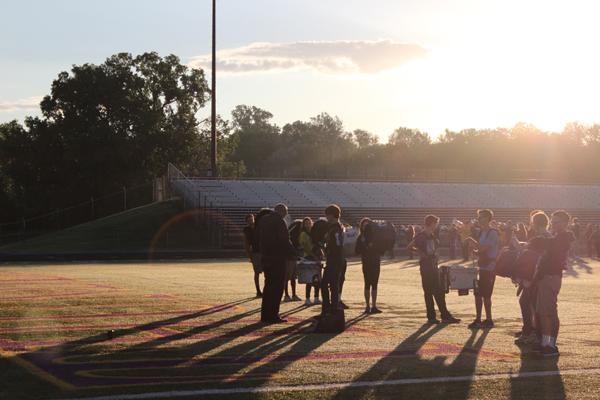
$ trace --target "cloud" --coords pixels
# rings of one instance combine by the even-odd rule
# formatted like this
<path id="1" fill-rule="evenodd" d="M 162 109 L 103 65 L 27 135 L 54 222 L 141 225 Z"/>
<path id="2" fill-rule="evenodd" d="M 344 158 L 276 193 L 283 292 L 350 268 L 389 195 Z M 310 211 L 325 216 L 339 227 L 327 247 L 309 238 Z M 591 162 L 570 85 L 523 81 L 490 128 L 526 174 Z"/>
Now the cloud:
<path id="1" fill-rule="evenodd" d="M 43 98 L 42 96 L 33 96 L 35 97 L 30 97 L 13 101 L 4 102 L 0 101 L 0 112 L 9 112 L 23 110 L 27 110 L 38 109 Z"/>
<path id="2" fill-rule="evenodd" d="M 255 43 L 242 47 L 222 50 L 217 52 L 217 71 L 233 74 L 238 73 L 268 72 L 290 70 L 314 70 L 322 73 L 333 74 L 373 74 L 395 68 L 410 61 L 425 57 L 428 51 L 417 44 L 400 43 L 389 40 L 379 40 L 377 41 L 328 41 L 277 43 Z M 210 69 L 211 55 L 195 56 L 190 62 L 190 66 Z"/>

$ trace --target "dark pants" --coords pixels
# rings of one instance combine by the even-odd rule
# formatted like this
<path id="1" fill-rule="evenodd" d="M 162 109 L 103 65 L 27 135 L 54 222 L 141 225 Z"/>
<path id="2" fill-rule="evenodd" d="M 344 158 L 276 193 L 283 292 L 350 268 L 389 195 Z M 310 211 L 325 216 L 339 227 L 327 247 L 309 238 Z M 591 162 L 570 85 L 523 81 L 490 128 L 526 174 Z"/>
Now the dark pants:
<path id="1" fill-rule="evenodd" d="M 340 290 L 339 290 L 343 265 L 341 262 L 334 262 L 330 263 L 328 262 L 324 271 L 323 278 L 321 284 L 321 291 L 323 300 L 322 303 L 322 312 L 324 313 L 339 308 Z"/>
<path id="2" fill-rule="evenodd" d="M 456 258 L 456 239 L 451 239 L 449 242 L 449 256 L 452 260 Z"/>
<path id="3" fill-rule="evenodd" d="M 380 268 L 381 262 L 379 256 L 372 256 L 368 257 L 362 257 L 362 269 L 364 281 L 364 289 L 367 290 L 370 288 L 377 291 L 378 282 L 380 274 Z"/>
<path id="4" fill-rule="evenodd" d="M 281 300 L 284 291 L 286 270 L 286 260 L 270 260 L 268 261 L 263 259 L 263 266 L 265 277 L 265 285 L 263 291 L 263 295 L 261 309 L 261 321 L 270 321 L 278 319 Z"/>
<path id="5" fill-rule="evenodd" d="M 347 269 L 347 261 L 344 259 L 342 262 L 340 270 L 339 287 L 339 296 L 341 297 L 343 291 L 343 287 L 345 282 L 345 276 Z"/>
<path id="6" fill-rule="evenodd" d="M 469 244 L 470 243 L 465 240 L 462 244 L 462 251 L 463 259 L 464 261 L 468 261 L 470 257 L 469 251 L 470 249 Z"/>
<path id="7" fill-rule="evenodd" d="M 535 331 L 535 303 L 537 295 L 535 287 L 531 287 L 527 288 L 524 288 L 519 299 L 523 322 L 522 334 L 527 335 Z"/>
<path id="8" fill-rule="evenodd" d="M 437 264 L 437 260 L 430 258 L 420 260 L 420 271 L 421 275 L 427 314 L 427 319 L 436 319 L 436 314 L 434 304 L 435 299 L 442 318 L 446 318 L 450 316 L 450 314 L 446 307 L 445 294 L 440 285 L 439 273 Z"/>

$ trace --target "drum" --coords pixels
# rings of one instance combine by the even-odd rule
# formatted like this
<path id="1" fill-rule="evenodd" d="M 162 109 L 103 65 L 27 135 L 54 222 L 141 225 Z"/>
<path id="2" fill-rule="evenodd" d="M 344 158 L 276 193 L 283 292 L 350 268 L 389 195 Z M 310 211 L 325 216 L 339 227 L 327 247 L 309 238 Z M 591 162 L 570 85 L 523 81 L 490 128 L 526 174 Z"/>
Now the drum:
<path id="1" fill-rule="evenodd" d="M 303 284 L 309 284 L 318 283 L 321 278 L 321 263 L 318 261 L 304 259 L 300 259 L 297 263 L 296 268 L 298 280 L 298 283 Z"/>
<path id="2" fill-rule="evenodd" d="M 459 265 L 440 266 L 440 278 L 442 285 L 442 287 L 447 294 L 451 290 L 458 290 L 459 295 L 467 295 L 471 289 L 476 289 L 477 287 L 478 269 L 474 267 L 467 267 Z"/>

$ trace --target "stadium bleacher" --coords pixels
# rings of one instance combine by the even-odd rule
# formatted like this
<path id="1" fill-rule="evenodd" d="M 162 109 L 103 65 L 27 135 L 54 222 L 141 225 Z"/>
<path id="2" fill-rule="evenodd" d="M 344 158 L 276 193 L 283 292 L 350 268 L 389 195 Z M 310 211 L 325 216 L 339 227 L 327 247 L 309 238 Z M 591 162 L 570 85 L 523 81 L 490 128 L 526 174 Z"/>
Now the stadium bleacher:
<path id="1" fill-rule="evenodd" d="M 239 246 L 239 236 L 244 223 L 244 216 L 263 207 L 271 207 L 280 202 L 287 204 L 293 218 L 322 216 L 324 207 L 332 203 L 339 204 L 343 210 L 343 219 L 350 224 L 365 216 L 387 220 L 397 225 L 420 224 L 425 213 L 433 213 L 441 217 L 442 223 L 448 223 L 454 218 L 465 220 L 474 217 L 476 209 L 484 207 L 494 209 L 498 220 L 527 221 L 530 210 L 535 209 L 551 210 L 567 209 L 583 223 L 600 221 L 600 186 L 541 184 L 507 184 L 374 182 L 334 181 L 228 180 L 188 178 L 180 175 L 170 178 L 171 186 L 176 193 L 185 198 L 188 207 L 207 208 L 214 215 L 234 247 Z"/>

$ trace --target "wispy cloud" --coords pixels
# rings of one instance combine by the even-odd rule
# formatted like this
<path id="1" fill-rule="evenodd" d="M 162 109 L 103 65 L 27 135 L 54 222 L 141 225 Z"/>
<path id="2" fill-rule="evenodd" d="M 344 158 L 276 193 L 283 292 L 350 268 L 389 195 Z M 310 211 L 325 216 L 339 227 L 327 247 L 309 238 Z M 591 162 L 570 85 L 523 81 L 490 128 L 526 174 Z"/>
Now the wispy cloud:
<path id="1" fill-rule="evenodd" d="M 44 97 L 38 96 L 34 97 L 30 97 L 13 101 L 0 101 L 0 112 L 9 112 L 23 110 L 30 110 L 39 108 L 40 103 Z"/>
<path id="2" fill-rule="evenodd" d="M 395 68 L 410 61 L 425 57 L 428 51 L 424 48 L 416 44 L 399 43 L 389 40 L 378 40 L 376 41 L 327 41 L 276 43 L 253 43 L 244 47 L 225 49 L 217 52 L 217 67 L 219 71 L 233 74 L 238 73 L 266 72 L 290 70 L 315 70 L 319 72 L 330 74 L 373 74 Z M 209 54 L 192 58 L 190 65 L 196 67 L 209 68 L 211 59 Z"/>

